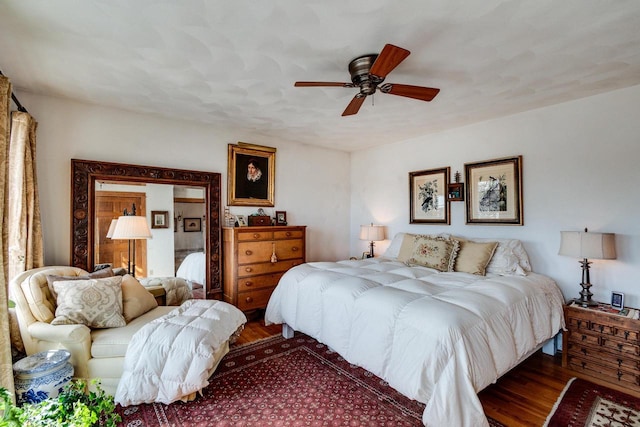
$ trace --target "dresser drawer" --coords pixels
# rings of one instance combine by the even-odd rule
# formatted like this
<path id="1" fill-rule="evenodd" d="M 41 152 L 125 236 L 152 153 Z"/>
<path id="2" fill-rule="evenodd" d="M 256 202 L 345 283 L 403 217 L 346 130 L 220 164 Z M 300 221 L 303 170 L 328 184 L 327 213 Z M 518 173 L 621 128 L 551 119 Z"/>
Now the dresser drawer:
<path id="1" fill-rule="evenodd" d="M 295 266 L 303 263 L 302 259 L 290 260 L 280 261 L 276 263 L 260 263 L 237 266 L 237 275 L 239 278 L 279 272 L 284 272 Z"/>
<path id="2" fill-rule="evenodd" d="M 574 371 L 581 372 L 594 377 L 603 379 L 603 380 L 636 390 L 640 390 L 640 376 L 638 372 L 620 368 L 621 369 L 612 368 L 603 364 L 585 357 L 580 357 L 569 353 L 568 358 L 568 367 Z"/>
<path id="3" fill-rule="evenodd" d="M 242 242 L 238 244 L 238 264 L 244 264 L 266 262 L 270 262 L 274 250 L 278 260 L 284 260 L 294 258 L 303 258 L 302 252 L 304 247 L 301 239 L 293 240 L 271 241 Z"/>
<path id="4" fill-rule="evenodd" d="M 246 241 L 250 241 L 255 242 L 253 241 L 272 240 L 273 238 L 273 231 L 269 231 L 259 230 L 252 231 L 249 229 L 246 231 L 238 231 L 237 236 L 237 241 L 240 242 Z"/>
<path id="5" fill-rule="evenodd" d="M 278 231 L 274 232 L 274 239 L 291 239 L 293 238 L 300 239 L 304 237 L 304 231 L 302 230 L 288 230 L 284 231 Z"/>
<path id="6" fill-rule="evenodd" d="M 635 355 L 616 351 L 612 352 L 610 348 L 594 347 L 587 345 L 579 345 L 574 343 L 570 343 L 568 348 L 569 354 L 577 358 L 581 358 L 590 360 L 602 365 L 607 366 L 612 369 L 623 369 L 640 374 L 640 362 Z"/>
<path id="7" fill-rule="evenodd" d="M 237 286 L 238 292 L 245 292 L 263 288 L 268 287 L 274 288 L 284 273 L 284 272 L 280 273 L 270 274 L 256 276 L 252 276 L 244 278 L 238 280 Z"/>
<path id="8" fill-rule="evenodd" d="M 238 295 L 237 307 L 243 311 L 253 310 L 259 308 L 265 308 L 273 291 L 273 288 L 266 288 L 249 292 L 239 292 Z"/>

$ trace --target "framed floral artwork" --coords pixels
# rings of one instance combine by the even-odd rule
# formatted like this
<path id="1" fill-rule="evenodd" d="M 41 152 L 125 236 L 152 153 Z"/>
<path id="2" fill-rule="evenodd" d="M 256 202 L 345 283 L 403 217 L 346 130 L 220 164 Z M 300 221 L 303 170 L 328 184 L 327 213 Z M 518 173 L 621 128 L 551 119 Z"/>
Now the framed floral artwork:
<path id="1" fill-rule="evenodd" d="M 465 164 L 466 186 L 466 224 L 519 225 L 523 225 L 522 176 L 522 156 L 518 156 Z"/>
<path id="2" fill-rule="evenodd" d="M 448 188 L 450 167 L 418 171 L 409 173 L 410 207 L 410 223 L 450 224 L 448 196 Z"/>

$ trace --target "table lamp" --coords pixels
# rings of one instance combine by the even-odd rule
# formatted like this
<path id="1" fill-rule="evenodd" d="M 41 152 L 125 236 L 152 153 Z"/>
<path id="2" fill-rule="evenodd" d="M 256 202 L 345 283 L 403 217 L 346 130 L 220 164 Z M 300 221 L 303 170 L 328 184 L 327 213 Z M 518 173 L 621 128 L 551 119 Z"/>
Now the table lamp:
<path id="1" fill-rule="evenodd" d="M 569 256 L 582 259 L 580 263 L 582 266 L 582 276 L 580 298 L 575 300 L 580 306 L 586 307 L 598 305 L 598 302 L 592 300 L 591 286 L 589 274 L 589 270 L 591 262 L 587 259 L 616 259 L 615 242 L 615 233 L 591 233 L 585 228 L 584 232 L 576 231 L 561 231 L 561 242 L 559 252 L 560 255 Z"/>
<path id="2" fill-rule="evenodd" d="M 140 216 L 135 216 L 135 206 L 134 204 L 132 213 L 128 213 L 126 209 L 124 211 L 124 215 L 118 218 L 111 236 L 112 239 L 120 239 L 129 241 L 128 258 L 129 256 L 128 267 L 128 273 L 135 277 L 135 242 L 131 246 L 131 240 L 147 239 L 152 237 L 151 231 L 148 225 L 146 217 Z"/>
<path id="3" fill-rule="evenodd" d="M 366 258 L 374 258 L 374 242 L 384 240 L 385 234 L 384 226 L 378 225 L 373 225 L 372 223 L 369 225 L 360 225 L 360 240 L 370 241 L 370 251 Z"/>

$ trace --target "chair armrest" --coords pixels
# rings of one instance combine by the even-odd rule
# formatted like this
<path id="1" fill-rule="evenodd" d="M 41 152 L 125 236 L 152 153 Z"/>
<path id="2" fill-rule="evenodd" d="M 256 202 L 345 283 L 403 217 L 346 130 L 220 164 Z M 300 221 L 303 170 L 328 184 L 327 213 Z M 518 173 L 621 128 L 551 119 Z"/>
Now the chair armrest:
<path id="1" fill-rule="evenodd" d="M 43 322 L 35 322 L 28 327 L 28 329 L 31 336 L 36 339 L 44 341 L 62 343 L 68 343 L 91 342 L 90 330 L 87 326 L 78 324 L 68 325 L 53 325 Z"/>
<path id="2" fill-rule="evenodd" d="M 74 368 L 74 378 L 89 379 L 88 362 L 91 357 L 91 349 L 92 341 L 90 328 L 84 325 L 75 324 L 73 325 L 52 325 L 48 323 L 37 321 L 28 326 L 28 331 L 35 343 L 36 351 L 41 351 L 53 349 L 67 349 L 71 354 L 71 359 L 70 361 Z"/>

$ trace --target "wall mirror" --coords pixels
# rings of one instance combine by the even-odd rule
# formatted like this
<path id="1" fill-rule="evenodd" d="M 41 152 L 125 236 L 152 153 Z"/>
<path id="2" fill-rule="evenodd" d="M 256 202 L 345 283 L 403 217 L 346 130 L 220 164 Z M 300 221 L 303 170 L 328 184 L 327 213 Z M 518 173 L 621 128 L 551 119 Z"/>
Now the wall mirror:
<path id="1" fill-rule="evenodd" d="M 145 276 L 171 276 L 190 252 L 198 252 L 198 264 L 204 264 L 202 276 L 204 297 L 211 299 L 221 299 L 220 230 L 220 209 L 221 175 L 217 173 L 72 159 L 72 208 L 71 253 L 72 265 L 90 271 L 99 263 L 110 262 L 105 252 L 118 252 L 113 242 L 105 238 L 113 212 L 121 212 L 124 205 L 131 211 L 131 204 L 137 202 L 138 216 L 142 211 L 153 224 L 154 219 L 150 216 L 152 211 L 162 225 L 153 230 L 154 237 L 147 241 L 137 241 L 141 264 L 136 265 L 136 272 Z M 164 224 L 165 217 L 169 218 L 170 224 Z M 168 251 L 169 246 L 175 250 Z"/>

